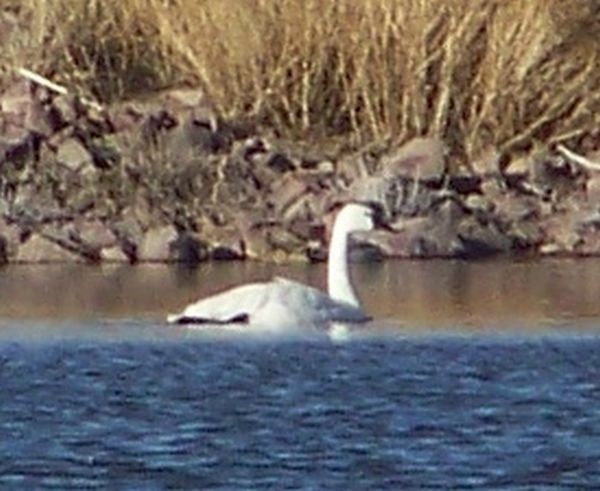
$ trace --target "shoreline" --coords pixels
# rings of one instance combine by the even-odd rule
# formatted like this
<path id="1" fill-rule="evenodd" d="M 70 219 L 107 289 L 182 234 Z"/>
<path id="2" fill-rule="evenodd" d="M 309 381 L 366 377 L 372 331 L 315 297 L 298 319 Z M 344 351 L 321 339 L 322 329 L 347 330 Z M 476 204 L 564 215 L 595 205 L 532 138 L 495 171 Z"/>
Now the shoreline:
<path id="1" fill-rule="evenodd" d="M 319 262 L 325 260 L 329 230 L 338 205 L 351 200 L 377 201 L 384 209 L 392 232 L 380 231 L 360 238 L 355 254 L 365 258 L 477 258 L 498 256 L 533 257 L 576 257 L 600 255 L 600 173 L 595 166 L 600 159 L 599 143 L 592 130 L 583 140 L 584 151 L 561 146 L 540 149 L 507 159 L 491 148 L 479 161 L 455 169 L 444 141 L 433 138 L 416 138 L 400 144 L 391 143 L 357 149 L 320 149 L 283 140 L 273 133 L 247 122 L 220 121 L 199 90 L 169 90 L 142 101 L 115 104 L 106 108 L 93 107 L 68 94 L 60 94 L 27 80 L 19 80 L 0 97 L 0 264 L 69 262 L 100 263 L 184 263 L 192 265 L 211 260 L 255 260 L 273 262 Z"/>

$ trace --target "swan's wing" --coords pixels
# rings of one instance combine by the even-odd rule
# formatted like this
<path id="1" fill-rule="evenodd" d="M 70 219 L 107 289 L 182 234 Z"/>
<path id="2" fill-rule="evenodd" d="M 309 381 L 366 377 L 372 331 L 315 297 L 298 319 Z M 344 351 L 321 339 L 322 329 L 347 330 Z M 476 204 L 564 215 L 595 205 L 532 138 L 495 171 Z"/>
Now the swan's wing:
<path id="1" fill-rule="evenodd" d="M 319 324 L 329 322 L 365 322 L 371 319 L 363 310 L 349 304 L 332 299 L 330 296 L 318 289 L 295 281 L 280 277 L 275 277 L 273 281 L 270 285 L 276 285 L 275 292 L 285 300 L 289 310 L 297 311 L 301 321 Z"/>
<path id="2" fill-rule="evenodd" d="M 269 326 L 291 326 L 317 325 L 333 322 L 363 322 L 371 320 L 362 310 L 351 305 L 334 300 L 318 289 L 285 278 L 277 277 L 266 283 L 255 283 L 237 287 L 201 300 L 186 307 L 182 313 L 169 316 L 167 322 L 182 324 L 197 324 L 208 323 L 217 324 L 248 323 Z"/>
<path id="3" fill-rule="evenodd" d="M 254 283 L 237 287 L 200 300 L 187 306 L 181 313 L 169 315 L 167 319 L 169 323 L 190 324 L 211 323 L 216 324 L 239 323 L 248 323 L 254 314 L 267 299 L 265 295 L 266 283 Z"/>

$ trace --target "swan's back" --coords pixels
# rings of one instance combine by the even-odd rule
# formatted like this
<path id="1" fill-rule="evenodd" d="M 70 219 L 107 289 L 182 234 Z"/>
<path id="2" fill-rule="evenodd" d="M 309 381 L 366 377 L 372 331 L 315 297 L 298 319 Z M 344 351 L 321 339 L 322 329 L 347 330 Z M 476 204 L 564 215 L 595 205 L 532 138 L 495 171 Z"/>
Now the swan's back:
<path id="1" fill-rule="evenodd" d="M 364 322 L 370 319 L 360 308 L 334 300 L 319 290 L 288 279 L 277 278 L 268 282 L 243 285 L 207 298 L 190 305 L 180 314 L 168 317 L 171 323 L 214 323 L 218 324 L 237 323 L 247 323 L 268 326 L 290 326 L 321 325 L 333 322 Z"/>

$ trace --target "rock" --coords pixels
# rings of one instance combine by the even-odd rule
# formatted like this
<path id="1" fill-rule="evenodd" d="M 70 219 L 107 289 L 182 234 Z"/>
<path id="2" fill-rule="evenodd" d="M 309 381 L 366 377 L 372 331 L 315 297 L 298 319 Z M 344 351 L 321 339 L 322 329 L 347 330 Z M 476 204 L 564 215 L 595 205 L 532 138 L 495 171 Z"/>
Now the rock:
<path id="1" fill-rule="evenodd" d="M 144 230 L 136 219 L 127 214 L 123 214 L 126 217 L 116 222 L 112 225 L 112 230 L 118 239 L 121 249 L 127 256 L 130 262 L 134 263 L 138 261 L 138 253 L 140 245 L 144 235 Z"/>
<path id="2" fill-rule="evenodd" d="M 544 242 L 544 232 L 542 227 L 538 220 L 526 220 L 518 222 L 512 224 L 506 232 L 506 236 L 512 240 L 512 249 L 516 251 L 528 251 L 537 249 Z"/>
<path id="3" fill-rule="evenodd" d="M 527 178 L 531 172 L 532 168 L 532 160 L 530 155 L 526 155 L 510 160 L 508 164 L 504 170 L 503 174 L 507 176 L 511 176 L 512 179 L 523 178 Z"/>
<path id="4" fill-rule="evenodd" d="M 143 236 L 138 248 L 137 255 L 138 260 L 142 262 L 172 262 L 175 260 L 172 254 L 172 245 L 178 238 L 178 231 L 171 225 L 149 229 Z"/>
<path id="5" fill-rule="evenodd" d="M 76 224 L 76 228 L 77 234 L 80 240 L 91 247 L 99 250 L 116 246 L 119 241 L 113 231 L 106 224 L 99 220 L 94 220 L 92 221 L 86 221 Z"/>
<path id="6" fill-rule="evenodd" d="M 20 81 L 13 84 L 0 95 L 0 113 L 4 121 L 14 126 L 25 128 L 27 116 L 28 108 L 33 98 L 31 87 L 29 83 L 25 81 Z"/>
<path id="7" fill-rule="evenodd" d="M 102 262 L 113 263 L 131 263 L 131 258 L 123 251 L 121 247 L 117 246 L 111 247 L 102 249 L 100 253 L 101 259 Z"/>
<path id="8" fill-rule="evenodd" d="M 17 255 L 21 239 L 21 229 L 15 224 L 9 224 L 0 216 L 0 240 L 2 243 L 2 253 L 0 256 L 4 256 L 4 262 L 13 260 Z M 2 263 L 2 259 L 0 257 L 0 263 Z"/>
<path id="9" fill-rule="evenodd" d="M 183 263 L 189 266 L 195 266 L 201 262 L 206 261 L 210 255 L 208 246 L 196 236 L 189 233 L 181 233 L 176 239 L 170 243 L 170 254 L 173 261 Z"/>
<path id="10" fill-rule="evenodd" d="M 305 242 L 297 237 L 279 225 L 273 225 L 271 226 L 255 226 L 245 231 L 243 236 L 246 255 L 249 259 L 253 259 L 267 262 L 306 261 L 308 260 Z"/>
<path id="11" fill-rule="evenodd" d="M 396 188 L 397 193 L 396 202 L 393 212 L 394 215 L 398 214 L 406 216 L 422 215 L 428 213 L 435 205 L 448 197 L 452 192 L 445 190 L 434 190 L 420 181 L 402 179 L 398 179 L 396 183 Z"/>
<path id="12" fill-rule="evenodd" d="M 487 178 L 499 176 L 500 172 L 500 155 L 498 151 L 495 147 L 489 147 L 484 149 L 478 157 L 474 158 L 470 165 L 471 171 L 477 176 Z"/>
<path id="13" fill-rule="evenodd" d="M 151 229 L 146 232 L 140 244 L 137 254 L 138 260 L 144 262 L 178 262 L 185 263 L 189 265 L 195 265 L 208 258 L 208 248 L 196 237 L 188 233 L 179 234 L 173 225 L 167 225 L 165 226 Z"/>
<path id="14" fill-rule="evenodd" d="M 398 181 L 392 178 L 377 176 L 369 176 L 354 182 L 349 189 L 349 195 L 353 200 L 374 202 L 382 206 L 387 216 L 393 216 L 397 208 L 398 203 L 400 199 Z"/>
<path id="15" fill-rule="evenodd" d="M 280 215 L 289 207 L 301 198 L 308 190 L 308 186 L 307 182 L 295 174 L 287 174 L 272 183 L 268 198 L 268 202 L 272 204 L 277 214 Z"/>
<path id="16" fill-rule="evenodd" d="M 384 257 L 397 258 L 409 258 L 430 257 L 438 255 L 438 246 L 427 241 L 428 232 L 430 225 L 430 221 L 424 217 L 412 217 L 414 218 L 403 219 L 401 229 L 395 232 L 379 230 L 371 232 L 366 239 L 371 245 L 377 247 Z"/>
<path id="17" fill-rule="evenodd" d="M 240 260 L 245 259 L 246 255 L 242 233 L 237 228 L 229 226 L 216 226 L 210 221 L 205 221 L 202 226 L 202 236 L 205 241 L 209 243 L 209 253 L 211 258 L 215 260 Z"/>
<path id="18" fill-rule="evenodd" d="M 88 143 L 87 149 L 91 156 L 94 164 L 98 169 L 107 170 L 115 167 L 122 159 L 127 154 L 127 150 L 122 146 L 120 146 L 120 141 L 114 137 L 108 136 L 101 139 L 96 139 Z"/>
<path id="19" fill-rule="evenodd" d="M 28 130 L 44 137 L 48 137 L 55 131 L 49 116 L 49 107 L 42 104 L 38 99 L 32 99 L 28 105 L 25 122 L 25 126 Z"/>
<path id="20" fill-rule="evenodd" d="M 579 221 L 577 213 L 568 213 L 555 214 L 542 222 L 541 225 L 544 236 L 544 241 L 539 251 L 543 254 L 572 253 L 581 242 L 581 236 L 576 232 Z"/>
<path id="21" fill-rule="evenodd" d="M 540 216 L 539 200 L 532 197 L 509 192 L 505 192 L 494 201 L 494 211 L 501 221 L 505 223 L 511 223 L 523 220 L 536 218 Z"/>
<path id="22" fill-rule="evenodd" d="M 182 122 L 170 130 L 166 135 L 165 141 L 167 155 L 172 159 L 176 161 L 200 154 L 207 154 L 221 152 L 227 149 L 229 143 L 221 133 L 217 131 L 216 126 L 211 120 L 199 119 L 194 113 L 190 113 L 184 118 Z"/>
<path id="23" fill-rule="evenodd" d="M 360 154 L 351 154 L 341 158 L 337 163 L 338 175 L 347 183 L 354 183 L 366 178 L 371 174 L 369 170 L 374 165 L 367 156 Z"/>
<path id="24" fill-rule="evenodd" d="M 594 204 L 600 207 L 600 175 L 594 174 L 587 180 L 586 185 L 586 195 L 587 199 L 590 204 Z"/>
<path id="25" fill-rule="evenodd" d="M 208 112 L 209 106 L 208 99 L 204 91 L 199 89 L 174 89 L 164 93 L 162 97 L 164 100 L 167 107 L 173 111 L 178 111 L 197 108 L 205 108 Z M 212 118 L 216 120 L 217 119 L 213 113 Z M 216 130 L 216 121 L 213 123 Z"/>
<path id="26" fill-rule="evenodd" d="M 460 242 L 460 248 L 456 251 L 459 256 L 469 259 L 477 259 L 503 253 L 508 253 L 512 248 L 512 240 L 508 237 L 492 222 L 484 222 L 472 216 L 462 220 L 457 229 L 457 235 Z"/>
<path id="27" fill-rule="evenodd" d="M 59 131 L 75 122 L 78 116 L 75 99 L 73 96 L 65 95 L 59 95 L 53 100 L 51 105 L 48 110 L 48 117 L 49 123 L 52 128 L 53 132 Z"/>
<path id="28" fill-rule="evenodd" d="M 533 187 L 541 191 L 552 196 L 555 201 L 562 199 L 573 191 L 583 187 L 583 176 L 578 169 L 573 167 L 561 157 L 556 157 L 542 153 L 531 157 L 531 175 L 530 180 Z"/>
<path id="29" fill-rule="evenodd" d="M 28 240 L 19 247 L 15 262 L 24 263 L 61 263 L 86 262 L 83 257 L 76 253 L 67 249 L 48 239 L 37 234 L 32 234 Z"/>
<path id="30" fill-rule="evenodd" d="M 94 163 L 92 155 L 82 143 L 78 139 L 71 137 L 61 143 L 57 150 L 57 160 L 72 171 L 79 172 L 88 173 L 94 169 Z"/>
<path id="31" fill-rule="evenodd" d="M 0 161 L 5 160 L 12 163 L 17 167 L 22 167 L 26 162 L 38 159 L 40 144 L 41 141 L 39 136 L 22 128 L 14 127 L 0 135 Z"/>
<path id="32" fill-rule="evenodd" d="M 464 202 L 465 206 L 471 211 L 475 213 L 480 213 L 489 214 L 493 210 L 494 206 L 492 202 L 486 197 L 480 194 L 469 194 Z"/>
<path id="33" fill-rule="evenodd" d="M 415 138 L 381 159 L 381 168 L 384 176 L 389 177 L 401 177 L 426 181 L 441 181 L 443 177 L 445 169 L 445 147 L 442 141 L 432 138 Z"/>
<path id="34" fill-rule="evenodd" d="M 281 174 L 293 171 L 296 169 L 295 163 L 288 157 L 284 154 L 279 152 L 275 152 L 270 155 L 266 163 L 267 167 Z"/>
<path id="35" fill-rule="evenodd" d="M 577 245 L 576 252 L 579 254 L 585 256 L 600 256 L 600 228 L 595 228 L 597 229 L 586 231 L 581 237 L 581 243 Z"/>
<path id="36" fill-rule="evenodd" d="M 481 188 L 485 180 L 478 176 L 461 172 L 456 172 L 449 176 L 448 181 L 448 188 L 456 193 L 460 195 L 469 195 L 469 194 L 481 192 Z"/>

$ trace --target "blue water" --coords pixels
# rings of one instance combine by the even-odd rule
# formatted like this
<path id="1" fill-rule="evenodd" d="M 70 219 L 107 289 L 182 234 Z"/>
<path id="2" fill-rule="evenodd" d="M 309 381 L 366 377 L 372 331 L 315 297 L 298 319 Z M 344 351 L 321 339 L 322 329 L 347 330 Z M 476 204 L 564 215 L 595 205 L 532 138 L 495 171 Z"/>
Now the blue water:
<path id="1" fill-rule="evenodd" d="M 215 338 L 178 330 L 166 334 L 161 326 L 82 325 L 59 328 L 4 326 L 0 340 L 0 489 L 316 489 L 576 489 L 600 488 L 600 336 L 593 333 L 530 335 L 468 335 L 372 336 L 335 344 L 323 336 L 276 340 L 237 337 Z"/>

